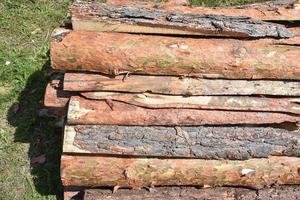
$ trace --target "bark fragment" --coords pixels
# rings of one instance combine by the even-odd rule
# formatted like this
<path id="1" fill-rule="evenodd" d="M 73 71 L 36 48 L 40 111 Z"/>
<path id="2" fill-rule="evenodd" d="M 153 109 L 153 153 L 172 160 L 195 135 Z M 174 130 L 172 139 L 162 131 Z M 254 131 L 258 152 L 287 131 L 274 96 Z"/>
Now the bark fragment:
<path id="1" fill-rule="evenodd" d="M 288 45 L 289 40 L 285 45 L 274 44 L 280 42 L 285 44 L 285 40 L 275 40 L 271 39 L 251 40 L 222 39 L 188 38 L 146 35 L 139 35 L 116 33 L 109 33 L 73 31 L 64 37 L 62 42 L 52 41 L 51 48 L 51 54 L 52 66 L 54 69 L 69 70 L 81 70 L 94 71 L 114 75 L 130 73 L 139 74 L 170 75 L 180 75 L 215 78 L 240 79 L 280 79 L 299 80 L 300 68 L 300 64 L 298 60 L 300 49 L 296 44 L 300 44 L 299 37 L 293 38 L 293 45 Z"/>
<path id="2" fill-rule="evenodd" d="M 184 109 L 171 109 L 167 108 L 157 109 L 149 109 L 111 100 L 109 102 L 100 100 L 98 101 L 90 100 L 80 97 L 72 97 L 70 100 L 68 114 L 68 124 L 88 124 L 93 125 L 97 124 L 102 125 L 164 125 L 168 126 L 187 125 L 204 125 L 243 124 L 272 124 L 288 122 L 296 123 L 300 120 L 299 116 L 280 113 L 262 112 L 244 112 L 226 111 L 206 110 Z"/>
<path id="3" fill-rule="evenodd" d="M 79 125 L 75 126 L 65 126 L 63 152 L 66 153 L 80 153 L 99 154 L 122 155 L 148 156 L 163 157 L 179 157 L 209 159 L 219 159 L 244 160 L 254 158 L 266 158 L 270 156 L 291 156 L 300 157 L 300 137 L 299 132 L 266 127 L 205 127 L 201 126 L 197 127 L 161 127 L 153 126 L 149 127 L 133 126 L 106 126 Z"/>
<path id="4" fill-rule="evenodd" d="M 238 186 L 259 188 L 264 186 L 292 184 L 300 184 L 300 179 L 299 168 L 300 158 L 290 157 L 274 157 L 258 159 L 252 159 L 244 161 L 231 161 L 191 159 L 167 159 L 145 158 L 104 157 L 100 156 L 71 156 L 63 155 L 61 162 L 61 173 L 62 181 L 64 186 L 110 186 L 131 187 L 137 187 L 161 185 L 188 185 L 201 186 L 208 185 L 213 187 L 218 186 Z"/>
<path id="5" fill-rule="evenodd" d="M 98 74 L 72 73 L 66 73 L 64 79 L 64 90 L 69 91 L 77 91 L 81 92 L 92 91 L 111 91 L 116 92 L 139 93 L 148 93 L 174 95 L 192 96 L 203 95 L 209 96 L 216 95 L 262 95 L 285 96 L 300 96 L 300 82 L 294 81 L 273 81 L 259 80 L 251 81 L 245 80 L 199 79 L 186 77 L 154 76 L 147 76 L 133 75 L 127 76 L 124 80 L 124 76 L 117 76 L 112 78 Z"/>

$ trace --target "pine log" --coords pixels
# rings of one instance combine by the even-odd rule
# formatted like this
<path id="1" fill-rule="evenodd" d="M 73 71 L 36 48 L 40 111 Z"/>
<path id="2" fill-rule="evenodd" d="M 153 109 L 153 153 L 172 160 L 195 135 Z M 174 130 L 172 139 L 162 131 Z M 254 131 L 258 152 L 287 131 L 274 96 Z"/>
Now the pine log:
<path id="1" fill-rule="evenodd" d="M 232 27 L 232 20 L 262 20 L 283 21 L 300 20 L 300 5 L 298 1 L 292 0 L 286 0 L 282 1 L 273 1 L 265 3 L 242 6 L 223 8 L 190 7 L 177 5 L 173 3 L 159 4 L 137 1 L 109 1 L 105 4 L 94 2 L 87 3 L 80 1 L 75 2 L 71 7 L 73 30 L 101 31 L 133 32 L 144 33 L 177 34 L 186 34 L 191 35 L 201 33 L 201 28 L 203 33 L 208 34 L 202 28 L 206 27 L 212 34 L 220 34 L 231 35 L 240 31 L 242 27 L 235 27 L 236 24 Z M 196 19 L 203 18 L 200 22 L 200 26 L 195 27 L 199 20 L 192 20 L 191 27 L 186 24 L 196 15 Z M 221 16 L 225 18 L 221 21 L 227 21 L 226 25 L 218 20 L 215 20 L 215 16 Z M 255 25 L 262 26 L 259 21 L 259 25 L 255 23 L 246 24 L 252 28 L 243 31 L 253 30 Z M 183 20 L 174 20 L 173 16 L 181 16 Z M 213 17 L 214 20 L 210 21 L 207 17 Z M 208 22 L 205 26 L 201 26 L 204 22 Z M 210 31 L 216 30 L 214 33 Z M 212 26 L 207 27 L 208 24 Z M 233 32 L 231 28 L 234 27 Z"/>
<path id="2" fill-rule="evenodd" d="M 237 186 L 259 188 L 264 186 L 294 184 L 300 184 L 300 179 L 299 168 L 300 158 L 282 156 L 247 160 L 243 161 L 215 160 L 191 159 L 168 159 L 146 158 L 107 157 L 99 156 L 75 156 L 63 155 L 61 162 L 61 175 L 63 186 L 109 186 L 132 187 L 137 187 L 161 185 L 161 186 L 176 185 L 202 186 L 207 185 L 214 187 L 217 186 Z"/>
<path id="3" fill-rule="evenodd" d="M 113 78 L 98 74 L 74 73 L 65 73 L 63 90 L 68 91 L 84 92 L 91 91 L 91 92 L 98 91 L 107 91 L 133 93 L 148 93 L 172 95 L 195 96 L 204 95 L 208 96 L 217 95 L 251 95 L 296 96 L 300 96 L 300 82 L 294 81 L 278 81 L 256 80 L 243 80 L 201 79 L 185 77 L 157 76 L 143 76 L 139 75 L 121 76 L 117 76 Z"/>
<path id="4" fill-rule="evenodd" d="M 75 26 L 75 31 L 79 21 L 80 26 L 97 22 L 94 26 L 98 27 L 98 31 L 118 32 L 168 34 L 182 34 L 201 35 L 224 36 L 232 37 L 253 38 L 271 37 L 278 38 L 289 38 L 294 35 L 286 29 L 285 26 L 269 22 L 265 22 L 258 20 L 254 20 L 248 17 L 200 14 L 188 14 L 180 12 L 168 11 L 157 8 L 145 8 L 137 6 L 121 5 L 114 5 L 102 3 L 88 3 L 76 2 L 71 8 L 72 18 L 72 22 Z M 85 23 L 81 24 L 83 20 Z"/>
<path id="5" fill-rule="evenodd" d="M 201 189 L 193 187 L 154 187 L 156 188 L 134 190 L 130 189 L 120 189 L 113 193 L 112 190 L 106 189 L 89 189 L 85 190 L 84 199 L 85 200 L 146 200 L 144 199 L 151 200 L 180 200 L 189 200 L 193 199 L 202 200 L 265 200 L 293 200 L 300 199 L 300 186 L 278 186 L 274 187 L 258 190 L 254 190 L 243 188 L 227 187 L 209 188 Z"/>
<path id="6" fill-rule="evenodd" d="M 205 127 L 201 126 L 195 127 L 161 127 L 121 126 L 106 126 L 79 125 L 75 126 L 65 126 L 63 150 L 64 153 L 85 153 L 94 154 L 125 155 L 161 157 L 171 157 L 211 159 L 219 159 L 244 160 L 254 158 L 266 158 L 270 156 L 291 156 L 300 157 L 300 136 L 299 132 L 267 127 Z"/>
<path id="7" fill-rule="evenodd" d="M 119 33 L 108 33 L 72 31 L 73 32 L 55 35 L 51 44 L 51 54 L 52 66 L 54 69 L 67 70 L 81 70 L 96 71 L 112 75 L 132 73 L 137 74 L 174 75 L 181 75 L 214 78 L 247 79 L 280 79 L 299 80 L 300 74 L 299 52 L 300 37 L 283 40 L 264 39 L 258 40 L 247 40 L 225 39 L 186 38 L 148 35 L 139 35 Z"/>
<path id="8" fill-rule="evenodd" d="M 169 108 L 155 109 L 149 109 L 111 100 L 90 100 L 80 97 L 71 97 L 69 105 L 68 116 L 67 120 L 69 124 L 96 125 L 164 125 L 168 126 L 187 125 L 212 125 L 235 124 L 274 124 L 287 122 L 296 123 L 300 121 L 300 116 L 290 114 L 266 112 L 249 112 L 227 111 L 206 110 L 186 109 L 173 109 Z"/>
<path id="9" fill-rule="evenodd" d="M 287 113 L 300 114 L 300 98 L 269 98 L 259 97 L 237 96 L 194 96 L 188 97 L 184 96 L 164 95 L 153 94 L 149 93 L 137 94 L 122 93 L 110 92 L 85 92 L 80 94 L 88 99 L 97 100 L 110 100 L 122 102 L 133 105 L 146 108 L 179 108 L 201 109 L 210 110 L 219 110 L 252 111 L 263 111 L 280 112 Z"/>

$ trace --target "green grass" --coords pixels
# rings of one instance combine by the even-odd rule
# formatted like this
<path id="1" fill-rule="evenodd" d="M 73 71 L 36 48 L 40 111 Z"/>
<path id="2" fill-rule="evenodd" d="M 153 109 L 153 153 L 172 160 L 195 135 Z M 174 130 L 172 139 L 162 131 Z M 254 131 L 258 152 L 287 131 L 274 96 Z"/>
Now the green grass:
<path id="1" fill-rule="evenodd" d="M 1 0 L 0 3 L 0 200 L 19 200 L 54 199 L 61 194 L 61 190 L 59 172 L 59 163 L 61 148 L 61 130 L 54 126 L 55 122 L 53 118 L 45 117 L 39 117 L 37 113 L 42 103 L 45 87 L 49 78 L 48 73 L 50 68 L 49 55 L 49 37 L 53 29 L 59 25 L 66 17 L 66 13 L 67 7 L 71 0 Z M 211 6 L 217 2 L 221 5 L 231 5 L 233 1 L 206 1 L 193 0 L 194 4 L 201 5 L 205 4 Z M 42 164 L 30 164 L 30 160 L 35 157 L 44 154 L 46 155 L 46 162 Z M 235 3 L 242 3 L 247 0 L 236 0 Z M 246 2 L 254 2 L 250 0 Z"/>
<path id="2" fill-rule="evenodd" d="M 55 199 L 55 196 L 60 194 L 59 167 L 61 132 L 55 128 L 53 118 L 37 116 L 48 78 L 47 73 L 50 67 L 49 60 L 49 37 L 53 29 L 59 25 L 66 17 L 66 9 L 71 0 L 2 0 L 0 3 L 0 200 L 28 199 Z M 30 159 L 42 154 L 46 155 L 46 162 L 42 164 L 30 164 Z"/>

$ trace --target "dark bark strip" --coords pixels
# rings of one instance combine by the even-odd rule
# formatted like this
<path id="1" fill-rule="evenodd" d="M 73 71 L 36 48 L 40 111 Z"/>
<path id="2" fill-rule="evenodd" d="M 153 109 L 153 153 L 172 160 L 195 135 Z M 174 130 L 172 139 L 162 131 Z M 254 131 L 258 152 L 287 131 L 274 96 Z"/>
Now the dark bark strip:
<path id="1" fill-rule="evenodd" d="M 65 138 L 63 151 L 66 153 L 73 153 L 88 152 L 91 154 L 115 154 L 128 155 L 169 157 L 180 157 L 210 159 L 220 159 L 243 160 L 254 158 L 266 158 L 271 155 L 286 156 L 300 156 L 300 133 L 286 130 L 271 128 L 239 127 L 152 127 L 130 126 L 77 126 L 67 126 L 65 129 Z"/>
<path id="2" fill-rule="evenodd" d="M 162 9 L 158 9 L 154 8 L 148 9 L 140 7 L 111 5 L 103 4 L 96 4 L 99 6 L 91 6 L 90 9 L 83 10 L 82 4 L 73 4 L 73 10 L 77 8 L 77 13 L 80 6 L 80 12 L 84 12 L 84 15 L 89 15 L 89 18 L 93 18 L 100 22 L 110 24 L 124 24 L 128 26 L 128 31 L 120 31 L 123 32 L 135 32 L 139 33 L 148 31 L 129 30 L 131 26 L 145 26 L 161 28 L 177 29 L 197 33 L 201 35 L 210 35 L 255 38 L 269 37 L 280 38 L 288 38 L 294 36 L 284 26 L 268 22 L 253 20 L 248 17 L 244 17 L 217 15 L 207 15 L 185 14 L 174 12 L 166 11 Z"/>
<path id="3" fill-rule="evenodd" d="M 85 196 L 84 200 L 145 200 L 143 199 L 152 200 L 172 200 L 176 199 L 185 200 L 205 200 L 253 200 L 257 199 L 266 200 L 293 200 L 300 199 L 300 186 L 278 186 L 276 187 L 267 188 L 256 191 L 249 189 L 241 188 L 225 187 L 213 188 L 199 189 L 192 187 L 155 187 L 148 189 L 141 189 L 137 190 L 129 189 L 120 189 L 113 193 L 112 194 L 112 190 L 106 189 L 89 189 L 85 190 Z"/>
<path id="4" fill-rule="evenodd" d="M 249 17 L 217 15 L 209 14 L 182 13 L 164 9 L 163 8 L 145 7 L 126 4 L 125 5 L 88 3 L 77 2 L 73 4 L 71 11 L 73 18 L 73 24 L 75 25 L 75 29 L 86 26 L 90 27 L 92 26 L 97 27 L 96 23 L 98 23 L 98 28 L 101 27 L 103 31 L 122 32 L 177 34 L 175 30 L 183 31 L 190 34 L 222 36 L 245 37 L 259 38 L 264 37 L 286 38 L 294 36 L 284 26 L 267 22 L 257 20 L 253 20 Z"/>

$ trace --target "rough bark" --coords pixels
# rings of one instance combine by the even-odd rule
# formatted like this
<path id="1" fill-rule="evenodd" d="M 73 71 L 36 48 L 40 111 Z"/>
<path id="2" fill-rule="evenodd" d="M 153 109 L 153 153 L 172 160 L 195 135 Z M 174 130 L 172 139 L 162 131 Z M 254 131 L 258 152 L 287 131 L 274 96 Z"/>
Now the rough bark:
<path id="1" fill-rule="evenodd" d="M 117 192 L 113 193 L 112 190 L 106 189 L 87 189 L 85 192 L 84 200 L 145 200 L 143 199 L 152 200 L 163 200 L 161 199 L 170 200 L 189 200 L 193 199 L 202 200 L 252 200 L 260 199 L 265 200 L 293 200 L 300 199 L 300 186 L 278 186 L 276 187 L 267 188 L 260 190 L 254 190 L 242 188 L 225 187 L 213 188 L 208 188 L 202 189 L 191 187 L 158 187 L 147 189 L 134 190 L 130 189 L 119 189 Z"/>
<path id="2" fill-rule="evenodd" d="M 296 122 L 300 121 L 300 116 L 280 113 L 262 112 L 248 112 L 226 111 L 207 110 L 185 109 L 171 109 L 167 108 L 159 109 L 149 109 L 111 100 L 104 101 L 98 100 L 90 100 L 80 97 L 71 97 L 69 105 L 68 116 L 68 123 L 73 124 L 88 124 L 93 125 L 97 124 L 102 125 L 164 125 L 168 126 L 187 125 L 204 125 L 243 124 L 273 124 L 287 122 Z"/>
<path id="3" fill-rule="evenodd" d="M 62 85 L 62 80 L 55 79 L 57 80 L 53 80 L 47 85 L 44 98 L 44 106 L 54 108 L 64 108 L 66 107 L 69 100 L 72 95 L 76 95 L 76 92 L 66 91 L 63 90 Z"/>
<path id="4" fill-rule="evenodd" d="M 130 73 L 141 74 L 170 75 L 181 75 L 214 78 L 247 79 L 288 79 L 299 80 L 300 72 L 299 54 L 300 50 L 299 46 L 300 42 L 299 37 L 288 40 L 275 40 L 271 39 L 251 40 L 222 39 L 188 38 L 146 35 L 139 35 L 119 33 L 109 33 L 72 31 L 61 39 L 60 35 L 55 36 L 61 40 L 53 39 L 51 46 L 51 54 L 52 66 L 54 69 L 67 70 L 81 70 L 96 71 L 108 74 L 114 75 Z M 293 45 L 288 43 L 292 41 Z"/>
<path id="5" fill-rule="evenodd" d="M 186 32 L 186 34 L 199 35 L 226 36 L 232 37 L 253 38 L 271 37 L 278 38 L 289 38 L 294 35 L 286 29 L 285 26 L 273 23 L 254 20 L 248 17 L 229 16 L 219 15 L 195 14 L 188 14 L 177 12 L 167 11 L 163 9 L 155 8 L 146 8 L 134 6 L 122 5 L 111 5 L 102 3 L 98 4 L 92 3 L 74 3 L 71 9 L 73 22 L 71 23 L 75 24 L 75 31 L 79 21 L 90 21 L 98 23 L 98 29 L 102 24 L 102 31 L 100 28 L 99 31 L 140 33 L 177 34 L 174 30 L 178 30 Z"/>
<path id="6" fill-rule="evenodd" d="M 137 187 L 161 185 L 194 185 L 205 186 L 203 185 L 216 186 L 238 186 L 259 188 L 265 186 L 291 184 L 300 184 L 300 179 L 299 168 L 300 158 L 290 157 L 275 157 L 256 159 L 252 159 L 244 161 L 188 159 L 167 159 L 145 158 L 106 157 L 98 156 L 71 156 L 63 155 L 61 162 L 61 177 L 64 186 L 110 186 L 133 187 Z"/>
<path id="7" fill-rule="evenodd" d="M 262 97 L 234 96 L 194 96 L 188 97 L 184 96 L 164 95 L 153 94 L 149 93 L 137 94 L 120 93 L 112 92 L 85 92 L 80 94 L 88 99 L 99 100 L 112 100 L 122 102 L 129 104 L 146 108 L 187 108 L 194 109 L 217 110 L 224 110 L 247 111 L 265 111 L 278 112 L 300 114 L 300 99 L 294 98 L 266 98 Z"/>
<path id="8" fill-rule="evenodd" d="M 77 91 L 82 92 L 93 91 L 111 91 L 116 92 L 139 93 L 150 93 L 159 94 L 176 95 L 191 96 L 204 95 L 208 96 L 217 95 L 262 95 L 285 96 L 300 96 L 300 82 L 294 81 L 280 81 L 252 80 L 253 81 L 245 80 L 199 79 L 195 78 L 183 77 L 159 76 L 143 76 L 139 75 L 119 76 L 112 78 L 98 74 L 72 73 L 66 73 L 64 79 L 64 85 L 63 89 L 67 91 Z"/>
<path id="9" fill-rule="evenodd" d="M 256 4 L 245 6 L 222 8 L 189 7 L 185 6 L 182 6 L 170 3 L 162 4 L 149 3 L 133 1 L 108 1 L 107 6 L 115 7 L 118 6 L 128 6 L 136 9 L 159 10 L 160 12 L 175 13 L 181 13 L 187 15 L 209 16 L 210 15 L 219 15 L 236 17 L 245 16 L 252 18 L 254 20 L 270 20 L 277 21 L 275 20 L 283 21 L 300 20 L 300 15 L 299 2 L 295 1 L 276 1 L 260 4 Z M 108 27 L 107 21 L 101 22 L 100 10 L 102 12 L 103 4 L 92 2 L 94 3 L 83 3 L 79 1 L 71 7 L 72 18 L 72 22 L 74 30 L 103 31 L 133 31 L 134 29 L 137 31 L 174 34 L 194 34 L 194 32 L 189 31 L 185 31 L 181 29 L 175 29 L 156 27 L 150 27 L 146 28 L 141 26 L 135 26 L 133 25 L 127 26 L 123 24 L 115 24 L 109 23 Z M 147 18 L 142 20 L 144 21 L 148 19 Z M 115 17 L 115 15 L 109 17 Z M 139 25 L 145 25 L 144 23 Z"/>
<path id="10" fill-rule="evenodd" d="M 64 153 L 80 153 L 99 154 L 122 155 L 169 157 L 179 157 L 209 159 L 219 159 L 244 160 L 254 158 L 266 158 L 270 156 L 291 156 L 300 157 L 300 136 L 299 132 L 288 131 L 283 129 L 250 127 L 154 127 L 128 126 L 90 126 L 92 125 L 82 126 L 79 125 L 75 126 L 65 126 L 63 150 Z"/>

